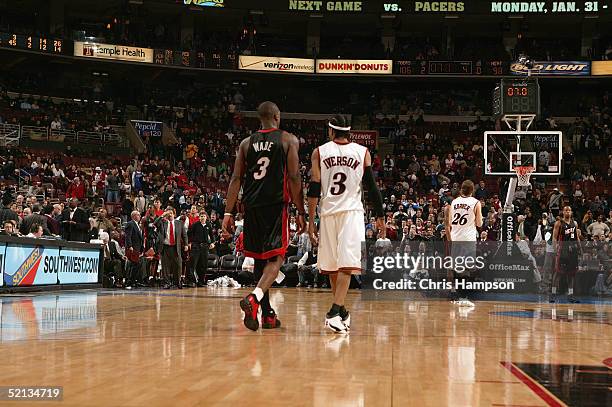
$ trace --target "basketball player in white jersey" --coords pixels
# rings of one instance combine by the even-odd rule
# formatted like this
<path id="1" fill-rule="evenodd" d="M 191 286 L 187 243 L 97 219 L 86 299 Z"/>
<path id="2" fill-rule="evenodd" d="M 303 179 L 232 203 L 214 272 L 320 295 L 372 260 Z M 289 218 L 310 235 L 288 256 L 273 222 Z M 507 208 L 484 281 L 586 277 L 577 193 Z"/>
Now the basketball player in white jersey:
<path id="1" fill-rule="evenodd" d="M 454 199 L 446 213 L 445 223 L 446 227 L 446 232 L 451 242 L 451 255 L 453 259 L 460 257 L 476 257 L 476 242 L 478 238 L 478 232 L 477 227 L 482 227 L 483 222 L 482 215 L 482 210 L 480 201 L 472 196 L 474 191 L 474 182 L 467 180 L 462 183 L 460 190 L 460 196 Z M 470 306 L 474 306 L 464 294 L 456 303 L 459 305 Z M 464 273 L 455 271 L 456 277 Z"/>
<path id="2" fill-rule="evenodd" d="M 326 316 L 325 326 L 336 333 L 345 334 L 350 330 L 350 315 L 344 304 L 350 283 L 352 274 L 361 274 L 362 245 L 365 241 L 364 207 L 362 201 L 362 181 L 368 192 L 374 214 L 377 218 L 377 227 L 385 238 L 384 212 L 381 194 L 376 185 L 371 166 L 371 156 L 366 147 L 348 141 L 350 127 L 343 115 L 337 115 L 330 119 L 328 133 L 330 141 L 316 149 L 312 154 L 312 162 L 311 179 L 308 190 L 309 216 L 309 233 L 313 246 L 318 246 L 318 268 L 321 272 L 329 275 L 334 299 L 332 307 Z M 314 222 L 319 198 L 320 200 L 320 228 L 318 236 Z"/>

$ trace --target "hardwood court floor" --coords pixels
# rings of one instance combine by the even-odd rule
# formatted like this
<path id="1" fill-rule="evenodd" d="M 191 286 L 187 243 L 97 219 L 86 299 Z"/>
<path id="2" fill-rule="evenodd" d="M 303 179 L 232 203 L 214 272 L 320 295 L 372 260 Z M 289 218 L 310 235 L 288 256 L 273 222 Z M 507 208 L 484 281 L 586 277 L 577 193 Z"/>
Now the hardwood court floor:
<path id="1" fill-rule="evenodd" d="M 612 405 L 612 370 L 604 365 L 612 363 L 612 349 L 612 306 L 608 303 L 571 305 L 480 301 L 470 313 L 442 300 L 399 302 L 363 301 L 359 292 L 351 291 L 348 304 L 352 314 L 352 332 L 348 338 L 335 336 L 323 329 L 323 317 L 329 306 L 329 290 L 276 289 L 271 299 L 283 324 L 282 329 L 253 333 L 242 326 L 238 301 L 248 290 L 206 288 L 169 291 L 111 291 L 105 290 L 0 296 L 2 317 L 0 328 L 2 359 L 0 386 L 64 386 L 63 402 L 11 402 L 4 405 L 99 406 L 314 406 L 483 406 Z"/>

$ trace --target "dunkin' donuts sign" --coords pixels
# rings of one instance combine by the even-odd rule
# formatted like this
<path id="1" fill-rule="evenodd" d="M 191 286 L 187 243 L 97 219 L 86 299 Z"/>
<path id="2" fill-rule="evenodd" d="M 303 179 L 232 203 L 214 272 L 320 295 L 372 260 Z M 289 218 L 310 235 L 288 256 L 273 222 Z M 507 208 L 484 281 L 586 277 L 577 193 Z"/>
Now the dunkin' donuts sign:
<path id="1" fill-rule="evenodd" d="M 331 59 L 320 59 L 316 61 L 316 72 L 324 74 L 392 74 L 392 60 L 353 60 Z"/>

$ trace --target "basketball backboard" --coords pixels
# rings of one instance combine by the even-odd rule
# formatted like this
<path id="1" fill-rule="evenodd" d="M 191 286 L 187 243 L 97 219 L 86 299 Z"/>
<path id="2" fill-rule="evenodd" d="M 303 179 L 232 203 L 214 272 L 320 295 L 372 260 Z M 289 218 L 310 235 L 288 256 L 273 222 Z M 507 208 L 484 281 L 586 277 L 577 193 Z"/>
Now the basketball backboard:
<path id="1" fill-rule="evenodd" d="M 557 176 L 561 174 L 562 146 L 562 133 L 558 131 L 485 131 L 484 144 L 485 174 L 500 176 L 516 176 L 514 168 L 518 166 L 534 166 L 535 170 L 532 175 L 541 176 Z"/>

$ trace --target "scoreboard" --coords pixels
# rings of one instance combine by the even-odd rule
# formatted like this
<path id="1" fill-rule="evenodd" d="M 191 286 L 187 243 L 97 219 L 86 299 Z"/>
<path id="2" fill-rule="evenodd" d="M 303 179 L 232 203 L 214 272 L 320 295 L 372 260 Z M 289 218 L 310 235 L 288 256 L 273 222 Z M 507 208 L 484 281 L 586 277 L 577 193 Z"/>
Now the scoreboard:
<path id="1" fill-rule="evenodd" d="M 154 52 L 153 64 L 160 65 L 186 67 L 216 69 L 237 69 L 237 59 L 235 53 L 208 52 L 194 51 L 179 51 L 164 49 L 155 49 Z"/>
<path id="2" fill-rule="evenodd" d="M 502 76 L 508 73 L 509 68 L 509 64 L 501 61 L 422 61 L 394 61 L 394 73 L 398 75 L 429 75 L 433 76 L 438 75 L 449 75 L 458 76 L 462 75 L 471 76 L 477 75 Z"/>
<path id="3" fill-rule="evenodd" d="M 40 37 L 32 35 L 27 35 L 12 33 L 0 32 L 0 47 L 27 50 L 46 53 L 57 54 L 63 54 L 63 41 L 64 40 L 46 37 Z"/>

